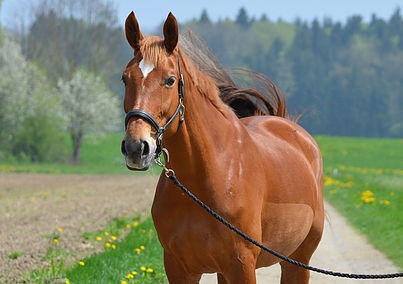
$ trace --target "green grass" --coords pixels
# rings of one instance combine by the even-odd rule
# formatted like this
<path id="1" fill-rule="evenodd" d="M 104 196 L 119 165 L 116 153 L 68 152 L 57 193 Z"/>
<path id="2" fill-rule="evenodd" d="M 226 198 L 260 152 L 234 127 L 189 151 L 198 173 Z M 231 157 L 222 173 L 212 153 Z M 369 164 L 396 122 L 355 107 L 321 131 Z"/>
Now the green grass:
<path id="1" fill-rule="evenodd" d="M 112 243 L 116 247 L 105 247 L 105 252 L 88 258 L 84 259 L 66 272 L 66 278 L 72 283 L 92 283 L 96 284 L 101 283 L 120 283 L 125 280 L 128 283 L 166 283 L 166 279 L 164 269 L 162 263 L 162 249 L 158 242 L 156 233 L 150 217 L 138 226 L 133 227 L 123 241 Z"/>
<path id="2" fill-rule="evenodd" d="M 113 174 L 134 173 L 127 170 L 123 157 L 120 151 L 121 142 L 124 135 L 123 133 L 111 133 L 101 136 L 87 136 L 84 140 L 81 151 L 81 162 L 78 164 L 73 164 L 68 162 L 62 163 L 35 163 L 15 161 L 0 161 L 0 172 L 31 173 L 42 173 L 65 174 L 71 173 L 88 174 Z M 161 169 L 155 165 L 149 170 L 153 173 L 160 173 Z"/>
<path id="3" fill-rule="evenodd" d="M 403 139 L 373 139 L 349 138 L 317 137 L 324 159 L 325 185 L 325 197 L 355 227 L 366 236 L 373 245 L 381 251 L 397 265 L 403 268 L 403 215 Z"/>
<path id="4" fill-rule="evenodd" d="M 140 223 L 140 217 L 126 217 L 122 218 L 116 218 L 109 222 L 103 231 L 87 232 L 83 234 L 83 242 L 99 248 L 104 252 L 90 256 L 86 258 L 77 260 L 73 252 L 69 252 L 60 248 L 60 243 L 63 242 L 63 233 L 57 233 L 47 236 L 49 243 L 46 254 L 43 259 L 50 264 L 46 267 L 32 271 L 22 278 L 23 283 L 34 283 L 38 284 L 53 283 L 79 283 L 85 284 L 89 283 L 104 284 L 116 283 L 121 284 L 125 280 L 127 284 L 138 283 L 167 283 L 162 258 L 162 249 L 157 240 L 157 235 L 151 217 L 149 217 Z M 71 259 L 76 259 L 73 264 L 71 263 Z M 53 241 L 57 238 L 57 242 Z"/>

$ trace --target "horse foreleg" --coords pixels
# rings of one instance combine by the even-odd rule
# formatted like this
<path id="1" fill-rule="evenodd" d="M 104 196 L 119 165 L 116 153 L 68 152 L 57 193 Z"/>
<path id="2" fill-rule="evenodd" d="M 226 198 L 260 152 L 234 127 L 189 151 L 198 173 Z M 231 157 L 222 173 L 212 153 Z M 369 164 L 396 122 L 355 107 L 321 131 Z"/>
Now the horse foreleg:
<path id="1" fill-rule="evenodd" d="M 201 274 L 196 274 L 188 272 L 180 262 L 179 262 L 173 257 L 166 253 L 164 253 L 164 264 L 165 270 L 168 280 L 170 284 L 198 284 L 201 278 Z"/>
<path id="2" fill-rule="evenodd" d="M 256 259 L 256 254 L 249 250 L 247 252 L 241 253 L 237 255 L 232 256 L 229 261 L 226 262 L 226 267 L 223 267 L 222 272 L 217 274 L 218 284 L 256 284 L 256 275 L 255 271 Z"/>

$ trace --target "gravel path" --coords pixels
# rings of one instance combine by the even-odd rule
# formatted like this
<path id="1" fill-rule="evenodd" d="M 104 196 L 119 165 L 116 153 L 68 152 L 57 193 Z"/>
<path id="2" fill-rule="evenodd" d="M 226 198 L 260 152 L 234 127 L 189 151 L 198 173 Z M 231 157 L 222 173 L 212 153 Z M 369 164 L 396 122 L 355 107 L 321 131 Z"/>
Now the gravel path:
<path id="1" fill-rule="evenodd" d="M 84 242 L 82 236 L 83 232 L 101 229 L 114 217 L 138 214 L 149 214 L 151 204 L 157 180 L 156 176 L 134 174 L 122 175 L 57 175 L 35 174 L 0 174 L 0 283 L 20 283 L 22 275 L 28 271 L 46 264 L 43 259 L 50 240 L 45 236 L 55 231 L 59 227 L 64 228 L 60 244 L 77 259 L 95 252 L 96 248 Z M 326 224 L 324 236 L 319 248 L 311 264 L 321 268 L 353 273 L 392 273 L 400 270 L 396 267 L 379 252 L 373 249 L 364 238 L 356 233 L 334 209 L 327 204 L 326 208 L 329 221 Z M 334 278 L 312 272 L 311 283 L 403 283 L 403 279 L 397 280 L 363 281 Z M 279 283 L 279 266 L 257 270 L 258 283 Z M 201 280 L 203 284 L 216 283 L 215 276 L 207 275 Z M 16 252 L 22 253 L 17 259 L 11 259 L 9 255 Z"/>

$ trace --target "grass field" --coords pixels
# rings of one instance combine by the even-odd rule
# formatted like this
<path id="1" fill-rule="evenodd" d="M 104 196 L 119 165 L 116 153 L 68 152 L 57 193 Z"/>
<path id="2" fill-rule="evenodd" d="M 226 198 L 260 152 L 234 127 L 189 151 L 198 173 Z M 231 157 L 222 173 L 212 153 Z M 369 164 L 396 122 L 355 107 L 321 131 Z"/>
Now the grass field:
<path id="1" fill-rule="evenodd" d="M 399 266 L 403 268 L 403 215 L 403 140 L 392 139 L 337 138 L 333 137 L 316 137 L 321 148 L 324 159 L 325 185 L 325 196 L 349 222 L 367 237 L 371 243 Z"/>
<path id="2" fill-rule="evenodd" d="M 320 136 L 316 138 L 321 148 L 324 159 L 324 169 L 325 193 L 327 200 L 335 206 L 349 221 L 353 225 L 366 236 L 372 244 L 387 255 L 394 263 L 403 268 L 403 257 L 401 253 L 403 245 L 403 139 L 373 139 L 328 137 Z M 133 220 L 125 225 L 120 224 L 120 228 L 127 231 L 114 241 L 105 237 L 105 232 L 90 232 L 83 238 L 89 238 L 105 247 L 103 253 L 84 259 L 71 267 L 64 267 L 63 252 L 50 249 L 49 257 L 50 267 L 44 270 L 31 272 L 28 283 L 47 283 L 48 279 L 63 279 L 64 283 L 166 283 L 162 263 L 162 253 L 151 220 L 148 219 L 138 225 L 133 226 Z M 127 173 L 119 149 L 122 134 L 114 134 L 103 137 L 87 139 L 82 151 L 82 165 L 56 164 L 34 164 L 0 163 L 0 172 L 36 172 L 59 173 L 113 173 L 120 174 Z M 104 282 L 99 279 L 109 279 Z M 161 171 L 156 167 L 155 172 Z"/>
<path id="3" fill-rule="evenodd" d="M 120 146 L 124 133 L 113 133 L 103 136 L 91 136 L 85 137 L 81 152 L 81 164 L 61 163 L 23 163 L 14 161 L 0 162 L 0 172 L 19 172 L 46 173 L 63 174 L 67 173 L 90 174 L 126 174 L 130 172 L 126 169 L 123 157 L 120 150 Z M 160 172 L 160 168 L 156 167 L 149 170 L 156 172 Z"/>

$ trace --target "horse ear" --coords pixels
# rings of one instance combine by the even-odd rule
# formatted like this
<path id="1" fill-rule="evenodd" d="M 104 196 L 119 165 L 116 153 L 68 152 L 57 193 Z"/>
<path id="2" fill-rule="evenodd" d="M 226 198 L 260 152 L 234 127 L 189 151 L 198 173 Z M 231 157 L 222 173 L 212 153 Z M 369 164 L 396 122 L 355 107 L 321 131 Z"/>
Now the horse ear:
<path id="1" fill-rule="evenodd" d="M 134 50 L 136 52 L 139 50 L 140 46 L 140 42 L 143 38 L 143 36 L 140 30 L 138 22 L 133 11 L 128 16 L 125 22 L 125 32 L 127 41 Z"/>
<path id="2" fill-rule="evenodd" d="M 164 38 L 164 44 L 166 49 L 168 53 L 172 53 L 173 51 L 176 47 L 177 46 L 179 33 L 178 32 L 178 26 L 177 21 L 173 14 L 170 12 L 164 24 L 163 30 Z"/>

